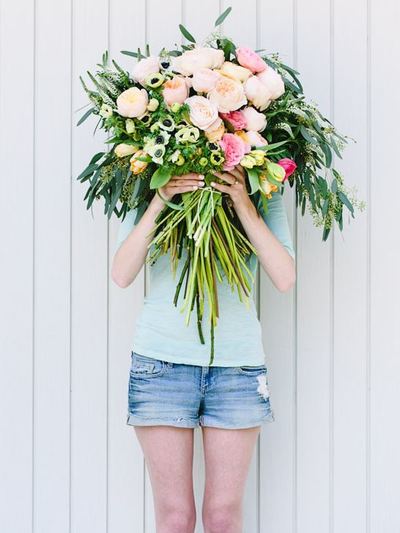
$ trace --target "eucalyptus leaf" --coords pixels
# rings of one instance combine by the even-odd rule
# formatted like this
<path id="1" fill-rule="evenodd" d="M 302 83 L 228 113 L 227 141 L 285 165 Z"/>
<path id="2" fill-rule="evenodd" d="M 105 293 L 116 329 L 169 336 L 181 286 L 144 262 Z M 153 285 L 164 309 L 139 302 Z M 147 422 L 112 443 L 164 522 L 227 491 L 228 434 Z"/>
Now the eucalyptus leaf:
<path id="1" fill-rule="evenodd" d="M 232 11 L 232 7 L 228 7 L 216 20 L 215 23 L 215 27 L 216 27 L 222 24 L 226 18 L 230 13 Z"/>
<path id="2" fill-rule="evenodd" d="M 189 31 L 181 24 L 179 24 L 179 28 L 183 36 L 189 41 L 193 43 L 197 43 L 195 39 Z"/>
<path id="3" fill-rule="evenodd" d="M 76 125 L 78 126 L 82 124 L 95 110 L 95 108 L 90 108 L 89 110 L 84 113 L 84 114 L 79 120 Z"/>

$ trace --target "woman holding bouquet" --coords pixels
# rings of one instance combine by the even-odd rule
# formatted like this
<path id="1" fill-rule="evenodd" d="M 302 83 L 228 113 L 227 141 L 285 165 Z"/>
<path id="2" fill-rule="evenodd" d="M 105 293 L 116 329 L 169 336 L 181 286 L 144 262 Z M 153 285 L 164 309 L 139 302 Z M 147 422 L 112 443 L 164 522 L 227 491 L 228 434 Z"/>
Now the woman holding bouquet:
<path id="1" fill-rule="evenodd" d="M 209 365 L 209 340 L 199 343 L 196 322 L 185 325 L 178 307 L 171 305 L 177 284 L 172 276 L 167 253 L 150 266 L 150 290 L 137 321 L 129 380 L 129 408 L 127 423 L 134 426 L 146 460 L 153 490 L 158 533 L 194 531 L 196 518 L 192 479 L 194 428 L 201 425 L 204 445 L 206 479 L 202 515 L 205 532 L 238 533 L 242 531 L 242 503 L 246 478 L 257 437 L 262 424 L 275 419 L 270 403 L 266 366 L 261 336 L 261 329 L 253 299 L 247 308 L 225 282 L 218 284 L 220 318 L 215 333 L 215 360 Z M 257 254 L 259 262 L 278 290 L 285 293 L 295 284 L 295 256 L 282 196 L 275 191 L 268 200 L 268 212 L 256 209 L 248 194 L 244 169 L 238 165 L 229 171 L 216 172 L 211 187 L 227 196 Z M 135 209 L 130 211 L 120 226 L 117 247 L 112 266 L 112 278 L 117 285 L 124 288 L 131 285 L 145 262 L 156 219 L 166 205 L 156 193 L 139 221 L 135 224 Z M 198 173 L 187 173 L 170 179 L 158 192 L 168 201 L 178 194 L 200 189 L 205 186 L 204 176 Z M 256 269 L 257 259 L 253 253 L 248 264 L 252 271 Z M 178 276 L 184 264 L 183 258 L 178 265 Z M 209 310 L 206 305 L 204 317 L 207 321 Z"/>

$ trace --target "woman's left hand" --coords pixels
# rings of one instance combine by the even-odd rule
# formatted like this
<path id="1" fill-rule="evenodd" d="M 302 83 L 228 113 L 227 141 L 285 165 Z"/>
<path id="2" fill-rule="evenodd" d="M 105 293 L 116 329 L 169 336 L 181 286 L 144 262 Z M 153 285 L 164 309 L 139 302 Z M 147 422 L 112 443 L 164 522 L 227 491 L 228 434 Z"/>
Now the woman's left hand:
<path id="1" fill-rule="evenodd" d="M 235 168 L 229 171 L 219 172 L 214 172 L 215 175 L 226 183 L 222 184 L 215 182 L 211 182 L 211 186 L 217 190 L 228 194 L 232 200 L 235 209 L 246 207 L 252 203 L 248 195 L 246 184 L 246 176 L 244 168 L 238 164 Z"/>

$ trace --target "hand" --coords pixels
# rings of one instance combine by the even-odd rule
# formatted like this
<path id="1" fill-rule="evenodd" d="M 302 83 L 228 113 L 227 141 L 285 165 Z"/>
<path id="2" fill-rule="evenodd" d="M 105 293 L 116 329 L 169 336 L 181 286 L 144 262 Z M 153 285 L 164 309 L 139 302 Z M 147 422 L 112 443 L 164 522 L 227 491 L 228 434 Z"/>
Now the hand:
<path id="1" fill-rule="evenodd" d="M 251 202 L 247 192 L 245 171 L 241 165 L 237 165 L 234 169 L 220 173 L 221 172 L 214 172 L 214 175 L 226 182 L 226 185 L 214 182 L 211 182 L 211 186 L 220 191 L 228 194 L 233 202 L 235 209 L 248 206 Z"/>
<path id="2" fill-rule="evenodd" d="M 172 176 L 166 185 L 160 188 L 159 191 L 162 197 L 169 201 L 175 194 L 193 191 L 199 188 L 204 186 L 204 175 L 196 173 L 189 173 L 179 176 Z"/>

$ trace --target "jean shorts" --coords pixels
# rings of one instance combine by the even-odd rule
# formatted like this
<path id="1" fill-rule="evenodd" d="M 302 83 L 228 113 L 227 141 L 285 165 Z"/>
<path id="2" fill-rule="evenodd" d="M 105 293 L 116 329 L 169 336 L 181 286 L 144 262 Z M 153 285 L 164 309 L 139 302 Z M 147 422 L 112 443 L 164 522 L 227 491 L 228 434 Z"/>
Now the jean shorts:
<path id="1" fill-rule="evenodd" d="M 175 363 L 142 355 L 132 351 L 128 388 L 128 405 L 127 424 L 143 426 L 156 425 L 168 425 L 187 428 L 203 426 L 231 429 L 247 428 L 274 421 L 275 417 L 271 407 L 266 365 L 229 367 L 213 366 L 203 366 Z"/>

